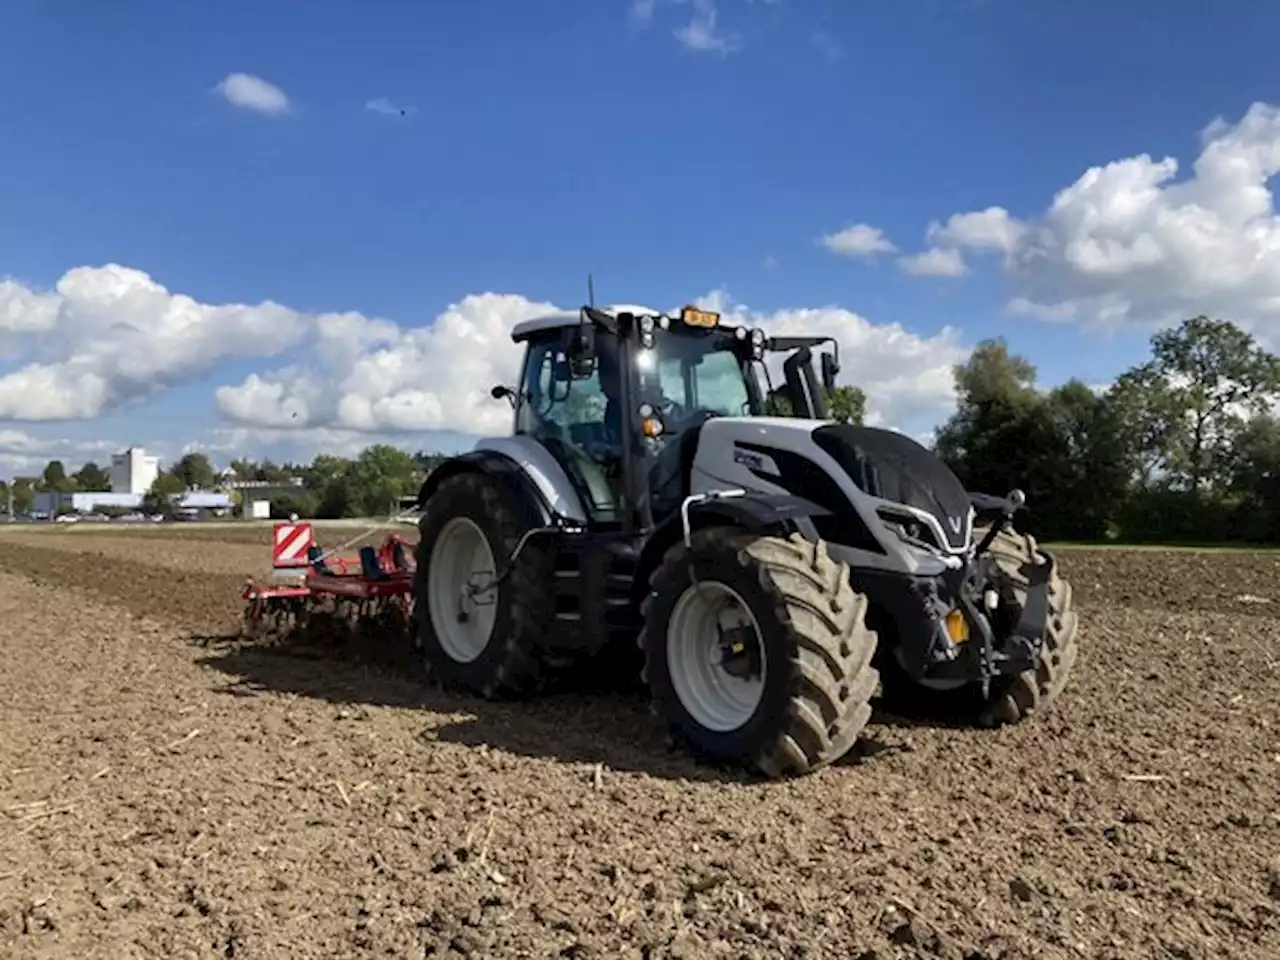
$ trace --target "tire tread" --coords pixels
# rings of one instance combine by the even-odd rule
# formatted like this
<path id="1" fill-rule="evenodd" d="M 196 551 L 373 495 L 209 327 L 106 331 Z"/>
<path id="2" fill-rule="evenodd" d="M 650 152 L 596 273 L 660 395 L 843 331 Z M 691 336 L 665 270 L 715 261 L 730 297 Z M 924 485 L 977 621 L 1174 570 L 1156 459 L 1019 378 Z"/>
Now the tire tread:
<path id="1" fill-rule="evenodd" d="M 706 549 L 730 552 L 744 570 L 755 570 L 764 594 L 772 599 L 778 620 L 788 626 L 793 653 L 790 664 L 793 684 L 786 712 L 752 761 L 765 775 L 775 778 L 808 774 L 835 761 L 850 749 L 871 717 L 870 700 L 878 683 L 878 672 L 871 664 L 878 636 L 864 624 L 868 601 L 852 589 L 847 565 L 834 559 L 821 542 L 809 541 L 797 532 L 786 537 L 753 535 L 733 528 L 709 527 L 693 533 L 694 553 Z M 641 605 L 645 623 L 638 640 L 647 652 L 653 597 L 660 592 L 676 588 L 687 559 L 683 542 L 678 542 L 668 550 L 650 580 L 650 591 Z"/>

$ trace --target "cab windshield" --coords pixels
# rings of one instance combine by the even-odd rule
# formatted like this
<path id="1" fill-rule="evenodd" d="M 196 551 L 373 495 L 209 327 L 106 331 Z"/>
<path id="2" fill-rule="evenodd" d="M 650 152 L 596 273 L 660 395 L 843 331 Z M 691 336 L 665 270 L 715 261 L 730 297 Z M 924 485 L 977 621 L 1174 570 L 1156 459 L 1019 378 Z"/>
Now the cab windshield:
<path id="1" fill-rule="evenodd" d="M 640 395 L 662 411 L 664 423 L 672 432 L 680 430 L 683 422 L 695 417 L 698 423 L 710 416 L 744 416 L 756 412 L 753 397 L 760 394 L 747 386 L 753 376 L 749 366 L 742 361 L 723 331 L 683 331 L 677 334 L 658 332 L 651 349 L 637 348 L 635 355 L 636 374 L 640 382 Z"/>

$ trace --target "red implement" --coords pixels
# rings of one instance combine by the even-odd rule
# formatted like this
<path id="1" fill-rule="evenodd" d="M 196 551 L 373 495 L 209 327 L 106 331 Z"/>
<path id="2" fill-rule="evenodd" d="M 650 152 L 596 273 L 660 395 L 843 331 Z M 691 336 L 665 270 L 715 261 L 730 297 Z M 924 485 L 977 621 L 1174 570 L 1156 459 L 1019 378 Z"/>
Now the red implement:
<path id="1" fill-rule="evenodd" d="M 278 523 L 273 527 L 272 583 L 260 584 L 251 579 L 245 583 L 241 597 L 246 602 L 242 635 L 255 639 L 278 635 L 312 624 L 319 616 L 329 623 L 345 623 L 349 629 L 359 632 L 376 627 L 379 631 L 408 629 L 416 565 L 412 545 L 394 532 L 386 535 L 379 547 L 364 546 L 353 556 L 326 555 L 314 541 L 312 524 L 304 522 Z"/>

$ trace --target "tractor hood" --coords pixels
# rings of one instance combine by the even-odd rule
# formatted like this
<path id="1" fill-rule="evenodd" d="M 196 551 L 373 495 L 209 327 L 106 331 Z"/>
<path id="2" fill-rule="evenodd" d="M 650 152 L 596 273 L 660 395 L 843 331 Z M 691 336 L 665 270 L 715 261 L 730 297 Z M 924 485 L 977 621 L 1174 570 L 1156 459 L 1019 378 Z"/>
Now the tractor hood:
<path id="1" fill-rule="evenodd" d="M 957 549 L 965 547 L 971 534 L 969 523 L 970 501 L 967 491 L 952 471 L 928 449 L 905 435 L 888 429 L 840 424 L 827 424 L 813 429 L 813 440 L 841 466 L 859 488 L 870 495 L 913 507 L 933 515 L 938 521 L 951 547 Z"/>

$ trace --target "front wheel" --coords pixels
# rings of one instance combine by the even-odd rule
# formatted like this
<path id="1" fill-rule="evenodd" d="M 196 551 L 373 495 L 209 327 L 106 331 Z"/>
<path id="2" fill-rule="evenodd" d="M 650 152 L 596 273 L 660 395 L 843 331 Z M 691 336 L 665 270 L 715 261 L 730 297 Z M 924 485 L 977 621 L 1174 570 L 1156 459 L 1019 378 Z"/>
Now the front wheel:
<path id="1" fill-rule="evenodd" d="M 1038 666 L 1003 680 L 993 691 L 993 698 L 978 719 L 987 726 L 1016 723 L 1045 708 L 1061 694 L 1066 687 L 1078 654 L 1078 620 L 1071 583 L 1060 576 L 1056 563 L 1049 581 L 1049 602 L 1048 621 Z M 1027 597 L 1028 579 L 1022 568 L 1027 565 L 1043 562 L 1045 555 L 1032 536 L 1004 529 L 993 541 L 991 550 L 999 572 L 996 587 L 1011 611 L 1020 614 Z M 986 534 L 975 530 L 975 536 Z"/>
<path id="2" fill-rule="evenodd" d="M 879 675 L 870 663 L 878 640 L 865 624 L 867 601 L 850 587 L 847 565 L 833 560 L 822 543 L 796 536 L 756 536 L 732 529 L 714 527 L 694 533 L 691 550 L 681 542 L 670 548 L 652 578 L 643 609 L 645 623 L 639 641 L 645 656 L 645 675 L 658 711 L 677 739 L 701 758 L 749 765 L 774 778 L 806 774 L 832 762 L 848 751 L 867 723 Z"/>
<path id="3" fill-rule="evenodd" d="M 1038 666 L 1018 673 L 993 679 L 989 695 L 984 699 L 979 682 L 936 681 L 910 676 L 896 656 L 901 647 L 895 642 L 882 658 L 883 702 L 894 713 L 990 727 L 1018 723 L 1044 709 L 1061 694 L 1067 684 L 1077 656 L 1078 616 L 1070 583 L 1062 578 L 1055 567 L 1049 582 L 1049 616 Z M 1013 628 L 1021 615 L 1030 584 L 1024 567 L 1044 562 L 1045 556 L 1032 536 L 1005 529 L 998 534 L 989 548 L 996 565 L 992 584 L 1000 596 L 1006 614 L 993 624 L 998 634 Z M 985 536 L 986 529 L 974 528 L 975 540 Z"/>

